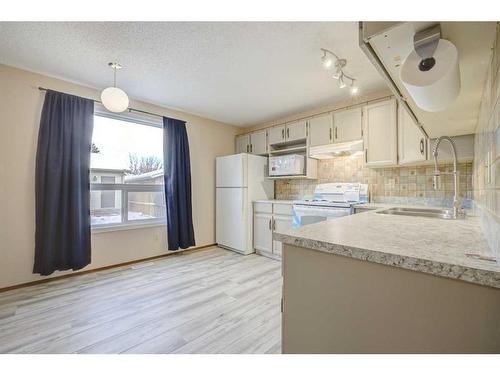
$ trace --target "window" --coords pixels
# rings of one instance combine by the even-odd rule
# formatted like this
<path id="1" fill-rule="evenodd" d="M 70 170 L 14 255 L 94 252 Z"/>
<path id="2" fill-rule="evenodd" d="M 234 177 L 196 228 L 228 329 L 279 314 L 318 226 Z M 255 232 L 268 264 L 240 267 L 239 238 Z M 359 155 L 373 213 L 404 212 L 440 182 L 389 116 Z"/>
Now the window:
<path id="1" fill-rule="evenodd" d="M 95 228 L 161 223 L 165 221 L 165 205 L 163 181 L 163 133 L 161 124 L 148 120 L 142 120 L 135 117 L 123 117 L 119 115 L 101 114 L 97 112 L 94 118 L 90 171 L 91 189 L 91 225 Z"/>

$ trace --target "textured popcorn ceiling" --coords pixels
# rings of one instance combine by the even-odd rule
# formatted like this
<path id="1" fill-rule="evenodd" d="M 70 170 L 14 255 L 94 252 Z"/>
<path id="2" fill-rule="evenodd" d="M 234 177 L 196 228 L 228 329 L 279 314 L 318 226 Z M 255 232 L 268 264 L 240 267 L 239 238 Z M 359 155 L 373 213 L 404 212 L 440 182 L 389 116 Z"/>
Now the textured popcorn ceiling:
<path id="1" fill-rule="evenodd" d="M 107 63 L 115 60 L 125 67 L 118 75 L 118 86 L 126 90 L 133 98 L 147 101 L 240 126 L 249 126 L 289 114 L 303 111 L 349 98 L 349 91 L 338 88 L 337 81 L 331 79 L 320 63 L 320 47 L 331 49 L 349 61 L 345 71 L 359 79 L 360 94 L 385 88 L 385 84 L 358 46 L 358 26 L 357 22 L 295 23 L 288 22 L 208 23 L 185 22 L 141 23 L 112 22 L 90 23 L 18 23 L 0 22 L 0 63 L 14 66 L 103 89 L 112 83 L 112 73 Z"/>

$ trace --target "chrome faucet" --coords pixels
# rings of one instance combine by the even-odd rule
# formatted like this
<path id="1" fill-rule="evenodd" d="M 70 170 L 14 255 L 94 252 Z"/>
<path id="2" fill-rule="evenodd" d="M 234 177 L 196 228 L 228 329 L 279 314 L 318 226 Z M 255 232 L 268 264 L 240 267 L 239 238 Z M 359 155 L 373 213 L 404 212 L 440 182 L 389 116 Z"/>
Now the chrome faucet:
<path id="1" fill-rule="evenodd" d="M 454 177 L 454 187 L 453 210 L 453 219 L 462 218 L 465 216 L 465 212 L 462 206 L 462 200 L 459 196 L 459 186 L 458 173 L 457 156 L 456 147 L 454 142 L 451 137 L 445 136 L 440 136 L 436 141 L 433 151 L 434 161 L 434 165 L 435 169 L 433 177 L 433 187 L 436 191 L 440 185 L 440 174 L 452 174 Z M 454 167 L 452 173 L 440 173 L 438 167 L 438 163 L 437 159 L 438 155 L 438 150 L 440 145 L 443 140 L 447 140 L 450 144 L 452 149 L 454 162 L 453 161 Z"/>

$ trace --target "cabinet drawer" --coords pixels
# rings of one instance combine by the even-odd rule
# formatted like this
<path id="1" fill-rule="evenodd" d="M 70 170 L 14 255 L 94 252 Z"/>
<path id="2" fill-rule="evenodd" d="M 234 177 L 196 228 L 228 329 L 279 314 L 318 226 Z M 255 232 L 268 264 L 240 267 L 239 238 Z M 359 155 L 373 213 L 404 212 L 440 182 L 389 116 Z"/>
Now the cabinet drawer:
<path id="1" fill-rule="evenodd" d="M 294 207 L 290 204 L 273 203 L 273 210 L 274 214 L 285 215 L 292 215 L 292 207 Z"/>
<path id="2" fill-rule="evenodd" d="M 267 213 L 272 213 L 272 208 L 273 204 L 271 203 L 259 202 L 255 202 L 254 205 L 254 212 Z"/>

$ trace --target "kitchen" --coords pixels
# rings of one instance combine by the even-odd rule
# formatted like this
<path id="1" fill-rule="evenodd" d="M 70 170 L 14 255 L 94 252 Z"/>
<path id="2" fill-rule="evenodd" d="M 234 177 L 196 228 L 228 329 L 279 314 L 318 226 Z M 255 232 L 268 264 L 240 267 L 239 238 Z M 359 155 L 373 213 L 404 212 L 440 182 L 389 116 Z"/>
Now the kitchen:
<path id="1" fill-rule="evenodd" d="M 472 40 L 492 32 L 485 25 L 410 22 L 379 25 L 375 22 L 360 22 L 360 47 L 384 77 L 390 90 L 264 124 L 235 138 L 236 155 L 217 159 L 217 172 L 224 171 L 223 160 L 237 159 L 240 166 L 255 158 L 269 166 L 248 173 L 248 196 L 236 206 L 242 213 L 241 219 L 246 227 L 247 246 L 243 251 L 222 236 L 225 230 L 219 229 L 217 241 L 220 246 L 247 254 L 251 252 L 282 261 L 283 285 L 282 312 L 282 353 L 499 353 L 498 316 L 500 312 L 500 248 L 496 199 L 498 144 L 498 100 L 497 58 L 492 57 L 483 92 L 470 66 L 459 65 L 457 53 L 451 58 L 434 45 L 434 57 L 444 59 L 449 66 L 433 83 L 423 76 L 427 70 L 416 71 L 424 83 L 412 85 L 404 81 L 401 64 L 411 52 L 418 57 L 419 43 L 437 44 L 445 36 L 458 44 L 460 58 L 482 59 L 475 49 L 472 57 Z M 476 134 L 474 124 L 465 132 L 469 118 L 459 119 L 457 113 L 470 113 L 481 106 Z M 322 63 L 328 69 L 333 55 L 335 67 L 347 65 L 334 53 L 323 49 Z M 222 195 L 217 202 L 218 216 L 239 217 L 236 211 L 226 211 L 226 199 Z M 251 174 L 259 177 L 253 181 L 264 189 L 251 198 Z M 227 223 L 227 228 L 240 227 L 240 221 Z M 369 317 L 354 311 L 371 311 Z M 353 299 L 352 294 L 370 297 Z"/>
<path id="2" fill-rule="evenodd" d="M 156 362 L 140 354 L 238 354 L 235 366 L 254 373 L 244 354 L 257 354 L 249 362 L 278 361 L 288 364 L 303 357 L 285 354 L 431 354 L 500 353 L 500 73 L 500 24 L 496 21 L 407 21 L 207 22 L 105 22 L 0 22 L 0 189 L 2 194 L 0 285 L 0 354 L 136 354 L 139 361 Z M 342 356 L 304 356 L 307 360 L 327 358 L 337 365 Z"/>

